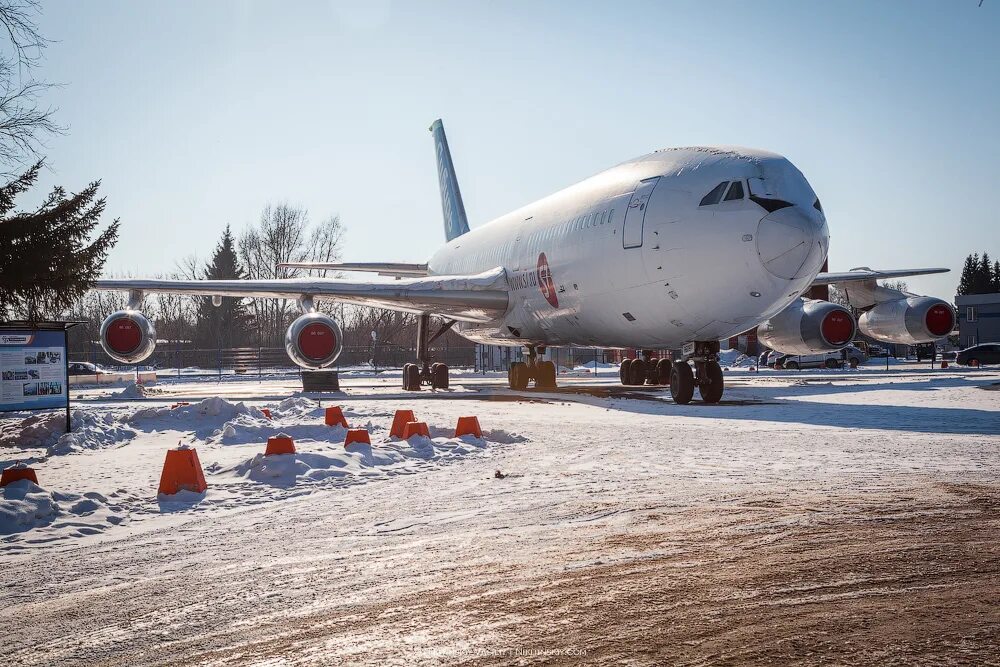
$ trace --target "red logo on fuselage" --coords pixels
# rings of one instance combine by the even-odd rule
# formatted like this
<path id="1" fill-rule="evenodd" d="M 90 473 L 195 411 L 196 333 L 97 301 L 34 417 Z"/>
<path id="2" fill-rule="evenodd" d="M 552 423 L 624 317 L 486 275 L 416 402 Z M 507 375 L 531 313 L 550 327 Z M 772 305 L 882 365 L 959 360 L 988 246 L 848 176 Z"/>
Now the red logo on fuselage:
<path id="1" fill-rule="evenodd" d="M 558 307 L 558 300 L 550 269 L 545 254 L 540 253 L 537 263 L 537 281 L 542 294 L 552 307 Z"/>

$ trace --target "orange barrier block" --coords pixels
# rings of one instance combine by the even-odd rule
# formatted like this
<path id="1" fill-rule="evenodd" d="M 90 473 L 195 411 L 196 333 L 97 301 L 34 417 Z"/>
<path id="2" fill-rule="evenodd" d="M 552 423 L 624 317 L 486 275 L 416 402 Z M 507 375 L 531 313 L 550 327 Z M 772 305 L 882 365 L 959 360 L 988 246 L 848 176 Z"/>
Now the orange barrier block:
<path id="1" fill-rule="evenodd" d="M 943 369 L 947 369 L 949 366 L 947 361 L 942 359 L 940 367 Z"/>
<path id="2" fill-rule="evenodd" d="M 394 436 L 402 438 L 405 425 L 410 422 L 415 422 L 416 419 L 412 410 L 396 410 L 390 432 L 390 437 Z"/>
<path id="3" fill-rule="evenodd" d="M 283 434 L 279 434 L 268 438 L 265 452 L 265 456 L 281 454 L 294 454 L 296 451 L 293 441 L 291 437 Z"/>
<path id="4" fill-rule="evenodd" d="M 171 409 L 177 409 L 175 408 L 186 406 L 190 404 L 189 402 L 178 402 L 171 405 Z"/>
<path id="5" fill-rule="evenodd" d="M 266 408 L 261 408 L 260 411 L 264 414 L 266 418 L 270 420 L 272 419 L 272 415 L 269 409 L 269 408 L 264 407 Z"/>
<path id="6" fill-rule="evenodd" d="M 348 429 L 348 424 L 343 414 L 342 408 L 338 406 L 325 408 L 325 425 L 332 426 L 338 425 Z"/>
<path id="7" fill-rule="evenodd" d="M 345 449 L 353 443 L 371 444 L 369 432 L 365 429 L 349 429 L 345 441 Z"/>
<path id="8" fill-rule="evenodd" d="M 172 495 L 184 490 L 200 493 L 207 490 L 207 485 L 196 450 L 192 448 L 180 447 L 167 451 L 159 485 L 158 494 Z"/>
<path id="9" fill-rule="evenodd" d="M 464 435 L 472 435 L 478 438 L 482 438 L 482 431 L 477 416 L 464 416 L 459 417 L 455 432 L 455 438 Z"/>
<path id="10" fill-rule="evenodd" d="M 410 421 L 404 426 L 401 438 L 407 440 L 416 435 L 422 435 L 428 437 L 430 437 L 428 426 L 425 422 Z"/>
<path id="11" fill-rule="evenodd" d="M 4 469 L 0 478 L 0 488 L 12 483 L 23 479 L 27 479 L 37 485 L 38 481 L 34 469 L 26 466 L 22 463 Z"/>

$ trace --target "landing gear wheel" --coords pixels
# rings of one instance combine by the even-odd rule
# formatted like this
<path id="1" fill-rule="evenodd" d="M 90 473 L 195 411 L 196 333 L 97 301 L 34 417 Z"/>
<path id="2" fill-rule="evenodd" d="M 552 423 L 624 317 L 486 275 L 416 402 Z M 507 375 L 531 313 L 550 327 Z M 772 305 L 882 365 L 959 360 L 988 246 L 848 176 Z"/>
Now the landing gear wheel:
<path id="1" fill-rule="evenodd" d="M 837 360 L 833 359 L 827 359 L 825 362 L 825 367 L 828 369 L 834 369 L 838 368 L 840 364 L 839 364 Z"/>
<path id="2" fill-rule="evenodd" d="M 974 358 L 970 359 L 969 359 L 967 364 L 969 367 L 978 368 L 980 365 L 979 359 Z"/>
<path id="3" fill-rule="evenodd" d="M 527 388 L 529 380 L 529 374 L 527 366 L 524 362 L 515 362 L 511 364 L 509 371 L 509 388 L 517 390 L 523 390 Z"/>
<path id="4" fill-rule="evenodd" d="M 432 388 L 437 389 L 447 389 L 449 386 L 449 370 L 447 365 L 443 363 L 436 363 L 431 366 Z"/>
<path id="5" fill-rule="evenodd" d="M 407 391 L 420 391 L 420 377 L 419 367 L 413 363 L 404 364 L 403 371 L 403 389 Z"/>
<path id="6" fill-rule="evenodd" d="M 535 388 L 555 389 L 557 385 L 556 377 L 557 373 L 555 363 L 551 361 L 542 361 L 537 364 Z"/>
<path id="7" fill-rule="evenodd" d="M 784 369 L 789 370 L 798 370 L 799 366 L 798 362 L 794 361 L 787 361 L 783 366 Z"/>
<path id="8" fill-rule="evenodd" d="M 724 384 L 723 373 L 719 363 L 714 361 L 705 362 L 704 369 L 705 376 L 700 378 L 698 383 L 699 393 L 703 402 L 712 404 L 717 403 L 721 400 L 724 392 Z"/>
<path id="9" fill-rule="evenodd" d="M 622 385 L 627 385 L 631 384 L 631 379 L 630 370 L 632 359 L 626 358 L 622 360 L 620 367 L 620 380 Z"/>
<path id="10" fill-rule="evenodd" d="M 656 363 L 655 370 L 656 384 L 661 385 L 670 385 L 670 376 L 672 363 L 669 359 L 661 358 Z"/>
<path id="11" fill-rule="evenodd" d="M 689 364 L 684 361 L 672 363 L 670 377 L 670 387 L 671 395 L 675 403 L 680 404 L 687 404 L 692 400 L 694 389 L 694 379 L 693 372 Z"/>
<path id="12" fill-rule="evenodd" d="M 860 365 L 860 359 L 856 357 L 852 357 L 849 361 L 849 364 L 850 368 L 855 369 Z"/>
<path id="13" fill-rule="evenodd" d="M 648 364 L 642 359 L 634 359 L 630 365 L 629 374 L 630 384 L 635 385 L 645 385 L 648 375 Z"/>

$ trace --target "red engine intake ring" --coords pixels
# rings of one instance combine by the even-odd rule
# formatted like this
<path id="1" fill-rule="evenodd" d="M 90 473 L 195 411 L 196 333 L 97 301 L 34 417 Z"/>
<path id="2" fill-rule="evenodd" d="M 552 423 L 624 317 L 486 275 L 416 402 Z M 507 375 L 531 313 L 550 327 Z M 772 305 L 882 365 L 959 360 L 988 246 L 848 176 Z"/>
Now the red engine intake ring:
<path id="1" fill-rule="evenodd" d="M 855 332 L 855 328 L 853 320 L 849 314 L 843 311 L 837 310 L 828 313 L 823 319 L 821 323 L 821 329 L 822 335 L 826 341 L 832 345 L 837 346 L 843 345 L 850 342 Z"/>
<path id="2" fill-rule="evenodd" d="M 136 350 L 142 342 L 142 333 L 138 323 L 127 317 L 120 317 L 111 321 L 106 329 L 105 338 L 107 345 L 115 352 L 121 354 L 127 354 Z"/>
<path id="3" fill-rule="evenodd" d="M 336 332 L 327 324 L 320 322 L 313 322 L 302 328 L 298 335 L 298 347 L 302 354 L 309 359 L 316 361 L 326 360 L 335 350 L 338 342 Z"/>
<path id="4" fill-rule="evenodd" d="M 951 309 L 942 304 L 938 304 L 931 307 L 927 312 L 925 316 L 925 323 L 929 332 L 934 336 L 941 337 L 950 334 L 954 327 L 954 317 Z"/>

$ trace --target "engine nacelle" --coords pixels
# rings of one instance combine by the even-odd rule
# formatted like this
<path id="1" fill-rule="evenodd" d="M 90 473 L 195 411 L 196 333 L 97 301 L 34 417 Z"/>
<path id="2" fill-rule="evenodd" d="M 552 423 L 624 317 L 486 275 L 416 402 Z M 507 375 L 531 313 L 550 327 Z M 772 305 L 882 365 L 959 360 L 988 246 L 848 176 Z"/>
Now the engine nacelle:
<path id="1" fill-rule="evenodd" d="M 951 305 L 938 298 L 923 296 L 914 296 L 881 303 L 861 315 L 859 319 L 859 326 L 862 332 L 875 339 L 886 343 L 914 344 L 929 343 L 947 336 L 951 333 L 956 323 L 956 315 Z"/>
<path id="2" fill-rule="evenodd" d="M 758 330 L 758 340 L 767 346 L 781 353 L 803 355 L 837 351 L 849 344 L 853 339 L 857 330 L 855 321 L 849 310 L 837 304 L 825 301 L 800 298 L 774 317 L 762 324 Z"/>
<path id="3" fill-rule="evenodd" d="M 153 325 L 141 312 L 133 310 L 123 310 L 111 314 L 102 323 L 100 330 L 100 340 L 103 350 L 112 358 L 123 363 L 137 363 L 149 357 L 155 349 L 156 339 L 156 333 Z"/>
<path id="4" fill-rule="evenodd" d="M 301 315 L 288 328 L 285 339 L 286 352 L 293 362 L 303 368 L 315 370 L 327 367 L 334 363 L 341 353 L 343 346 L 343 334 L 337 322 L 327 315 L 317 312 Z"/>

